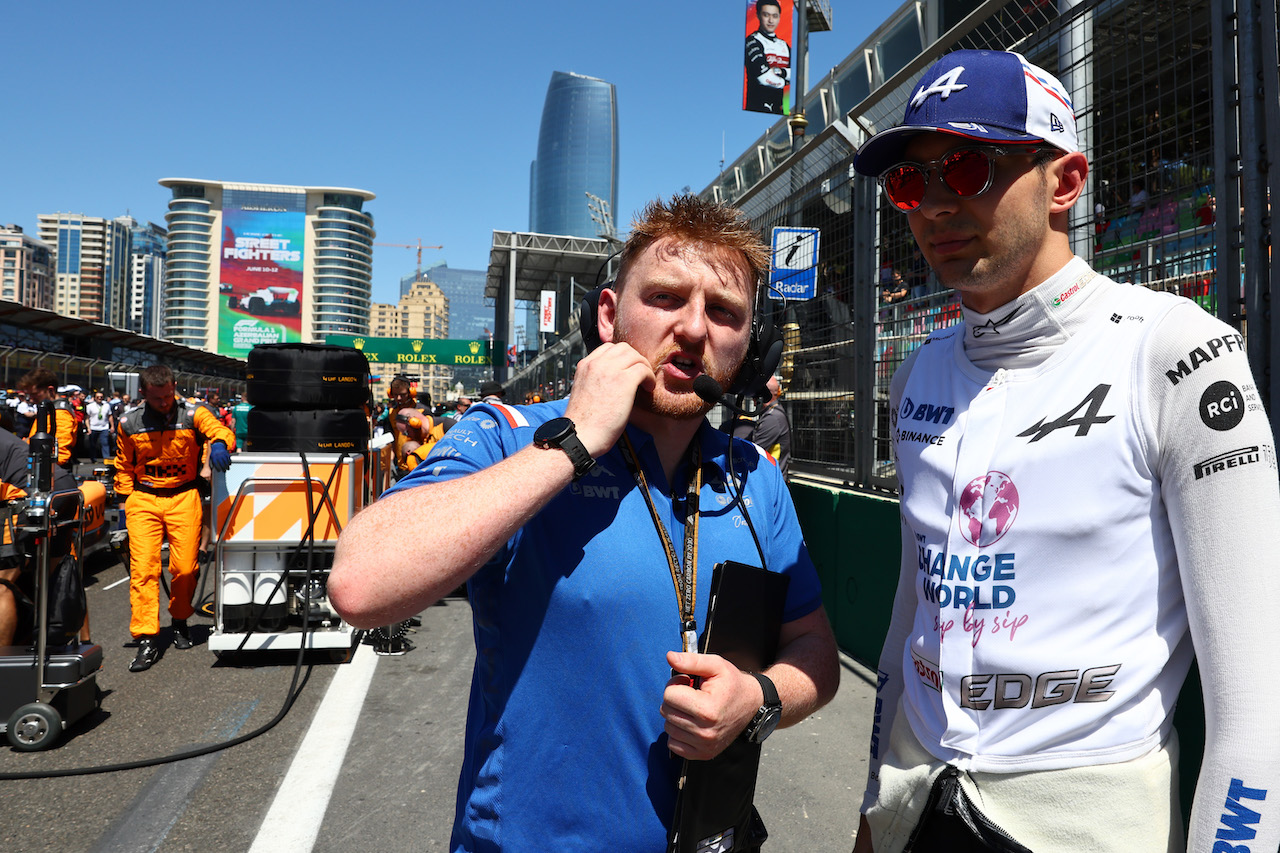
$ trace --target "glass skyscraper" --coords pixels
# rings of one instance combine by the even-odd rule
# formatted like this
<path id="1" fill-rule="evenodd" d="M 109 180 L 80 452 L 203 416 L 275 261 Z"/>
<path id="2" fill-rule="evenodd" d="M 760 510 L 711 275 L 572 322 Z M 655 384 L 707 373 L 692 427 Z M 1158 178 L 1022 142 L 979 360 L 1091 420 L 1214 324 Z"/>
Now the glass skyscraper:
<path id="1" fill-rule="evenodd" d="M 587 192 L 608 203 L 610 214 L 616 209 L 618 174 L 618 135 L 616 93 L 614 85 L 603 80 L 572 73 L 558 71 L 553 73 L 547 92 L 540 127 L 537 156 L 531 167 L 530 208 L 530 232 L 593 238 L 600 235 L 601 229 L 592 219 Z"/>

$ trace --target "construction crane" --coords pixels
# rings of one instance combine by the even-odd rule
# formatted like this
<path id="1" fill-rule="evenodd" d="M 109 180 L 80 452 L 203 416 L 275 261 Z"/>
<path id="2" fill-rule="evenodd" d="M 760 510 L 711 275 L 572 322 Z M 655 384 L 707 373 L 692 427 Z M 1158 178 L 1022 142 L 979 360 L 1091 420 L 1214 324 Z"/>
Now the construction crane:
<path id="1" fill-rule="evenodd" d="M 422 261 L 422 252 L 424 248 L 429 249 L 442 249 L 444 246 L 436 245 L 423 245 L 419 239 L 416 245 L 412 244 L 400 244 L 379 242 L 375 242 L 374 245 L 415 249 L 416 247 L 417 253 L 416 272 L 415 279 L 421 279 Z"/>

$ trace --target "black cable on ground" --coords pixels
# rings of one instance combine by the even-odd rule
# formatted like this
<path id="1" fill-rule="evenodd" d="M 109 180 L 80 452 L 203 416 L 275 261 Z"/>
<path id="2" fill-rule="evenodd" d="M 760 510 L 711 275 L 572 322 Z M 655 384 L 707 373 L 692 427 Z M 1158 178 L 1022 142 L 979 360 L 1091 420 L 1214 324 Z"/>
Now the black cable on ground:
<path id="1" fill-rule="evenodd" d="M 285 702 L 274 718 L 256 730 L 220 743 L 195 748 L 166 756 L 95 767 L 20 772 L 16 773 L 0 773 L 0 781 L 9 781 L 91 775 L 138 769 L 195 758 L 233 747 L 258 737 L 276 726 L 287 714 L 310 678 L 314 665 L 308 666 L 306 677 L 300 686 L 299 679 L 307 646 L 304 640 L 299 646 L 294 672 Z M 304 473 L 308 483 L 307 496 L 309 523 L 307 531 L 290 556 L 290 560 L 300 554 L 304 546 L 309 548 L 304 590 L 309 588 L 314 560 L 314 529 L 317 515 L 310 487 L 310 471 L 306 456 L 301 454 Z M 358 649 L 363 639 L 364 631 L 358 630 L 353 633 L 352 650 Z M 309 598 L 303 616 L 303 635 L 309 626 Z M 327 494 L 342 459 L 339 460 L 324 487 Z M 270 596 L 272 597 L 280 586 L 279 581 Z M 281 582 L 287 574 L 287 570 L 281 574 Z M 252 627 L 245 640 L 252 634 Z"/>
<path id="2" fill-rule="evenodd" d="M 0 773 L 0 781 L 71 777 L 137 769 L 195 758 L 232 747 L 256 738 L 276 726 L 287 714 L 309 680 L 314 664 L 307 667 L 307 674 L 301 685 L 298 684 L 302 669 L 303 658 L 306 648 L 302 645 L 295 666 L 294 673 L 285 702 L 274 718 L 256 730 L 220 743 L 195 748 L 166 756 L 95 767 L 34 771 L 14 773 Z"/>

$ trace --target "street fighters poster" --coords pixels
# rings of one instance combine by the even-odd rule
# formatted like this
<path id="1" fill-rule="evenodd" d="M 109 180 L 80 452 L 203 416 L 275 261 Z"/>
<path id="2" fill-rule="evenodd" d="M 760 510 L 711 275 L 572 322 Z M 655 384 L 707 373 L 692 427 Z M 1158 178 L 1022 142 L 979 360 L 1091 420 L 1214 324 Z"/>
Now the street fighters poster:
<path id="1" fill-rule="evenodd" d="M 746 37 L 744 67 L 743 110 L 783 115 L 790 114 L 790 96 L 792 79 L 791 54 L 793 11 L 793 0 L 746 0 Z"/>
<path id="2" fill-rule="evenodd" d="M 301 310 L 303 302 L 303 257 L 305 213 L 297 211 L 270 211 L 224 207 L 220 270 L 218 325 L 218 354 L 244 358 L 257 343 L 301 342 Z"/>

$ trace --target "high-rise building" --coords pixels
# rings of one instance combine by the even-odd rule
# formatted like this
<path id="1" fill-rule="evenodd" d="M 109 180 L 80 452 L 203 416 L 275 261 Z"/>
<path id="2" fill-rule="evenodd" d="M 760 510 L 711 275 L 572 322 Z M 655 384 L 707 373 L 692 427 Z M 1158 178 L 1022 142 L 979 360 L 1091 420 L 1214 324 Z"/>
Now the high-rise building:
<path id="1" fill-rule="evenodd" d="M 531 166 L 530 209 L 530 230 L 537 233 L 583 237 L 600 236 L 602 227 L 593 220 L 588 193 L 607 203 L 610 214 L 616 208 L 618 176 L 618 132 L 615 85 L 602 80 L 573 73 L 557 71 L 553 73 L 547 92 L 541 121 L 536 159 Z"/>
<path id="2" fill-rule="evenodd" d="M 495 310 L 492 305 L 486 306 L 484 296 L 487 274 L 485 270 L 450 269 L 445 261 L 426 270 L 426 276 L 438 284 L 448 299 L 450 337 L 456 339 L 487 341 L 491 339 L 495 321 Z M 452 383 L 461 383 L 466 390 L 476 389 L 484 381 L 493 378 L 492 366 L 454 365 Z"/>
<path id="3" fill-rule="evenodd" d="M 259 342 L 323 342 L 328 334 L 364 335 L 369 327 L 372 275 L 373 218 L 363 207 L 375 194 L 360 189 L 252 184 L 167 177 L 159 182 L 174 193 L 165 218 L 169 229 L 161 326 L 162 338 L 230 356 L 244 356 Z"/>
<path id="4" fill-rule="evenodd" d="M 450 268 L 445 261 L 428 267 L 423 276 L 436 283 L 448 299 L 450 337 L 457 339 L 480 340 L 487 337 L 494 321 L 494 307 L 484 305 L 484 294 L 487 274 L 485 270 L 471 270 Z"/>
<path id="5" fill-rule="evenodd" d="M 128 298 L 129 260 L 131 235 L 129 228 L 116 220 L 70 213 L 38 214 L 40 240 L 55 247 L 56 261 L 54 312 L 60 314 L 123 328 Z"/>
<path id="6" fill-rule="evenodd" d="M 116 218 L 130 229 L 132 246 L 130 257 L 129 296 L 126 314 L 126 327 L 131 331 L 155 337 L 160 337 L 160 308 L 163 291 L 164 270 L 167 247 L 167 230 L 154 223 L 141 223 L 129 216 Z"/>
<path id="7" fill-rule="evenodd" d="M 435 282 L 425 279 L 418 279 L 396 304 L 376 303 L 371 304 L 369 331 L 370 336 L 411 339 L 446 339 L 450 336 L 449 299 Z M 371 363 L 371 372 L 380 377 L 374 384 L 376 398 L 386 398 L 391 379 L 401 372 L 417 383 L 417 390 L 430 392 L 433 401 L 440 401 L 446 398 L 452 376 L 452 368 L 447 366 L 409 365 L 390 363 Z"/>
<path id="8" fill-rule="evenodd" d="M 0 299 L 52 312 L 54 301 L 54 253 L 49 245 L 25 233 L 20 226 L 11 224 L 0 227 Z"/>

